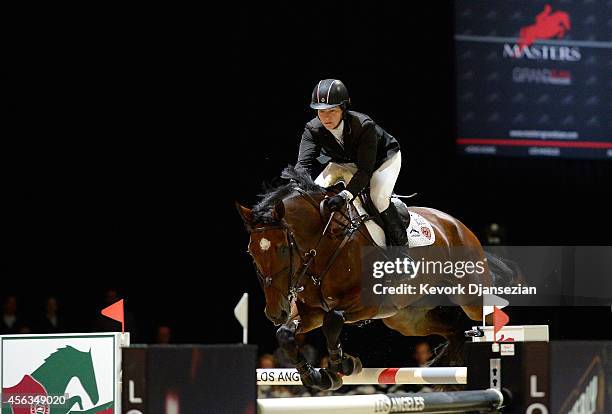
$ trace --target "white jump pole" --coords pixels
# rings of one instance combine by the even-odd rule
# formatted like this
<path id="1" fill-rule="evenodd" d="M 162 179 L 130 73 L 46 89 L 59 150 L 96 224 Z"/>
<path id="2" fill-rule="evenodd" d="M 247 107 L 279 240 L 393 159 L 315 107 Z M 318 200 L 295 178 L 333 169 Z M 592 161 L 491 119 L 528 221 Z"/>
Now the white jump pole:
<path id="1" fill-rule="evenodd" d="M 344 396 L 314 397 L 290 398 L 280 398 L 258 399 L 258 414 L 293 414 L 297 413 L 304 414 L 363 414 L 384 413 L 385 411 L 376 411 L 376 407 L 384 407 L 388 402 L 388 396 L 381 394 L 375 394 L 371 395 L 357 395 L 348 397 Z"/>
<path id="2" fill-rule="evenodd" d="M 486 390 L 447 392 L 389 394 L 346 396 L 282 398 L 258 399 L 258 414 L 380 414 L 417 412 L 428 413 L 459 413 L 475 411 L 493 411 L 498 409 L 505 403 L 502 393 L 494 388 Z"/>
<path id="3" fill-rule="evenodd" d="M 447 385 L 454 384 L 467 384 L 467 367 L 446 367 L 416 368 L 411 367 L 407 368 L 363 368 L 362 372 L 356 375 L 342 377 L 344 385 L 369 384 L 443 384 Z M 295 368 L 289 369 L 257 369 L 257 385 L 302 385 L 299 374 Z"/>

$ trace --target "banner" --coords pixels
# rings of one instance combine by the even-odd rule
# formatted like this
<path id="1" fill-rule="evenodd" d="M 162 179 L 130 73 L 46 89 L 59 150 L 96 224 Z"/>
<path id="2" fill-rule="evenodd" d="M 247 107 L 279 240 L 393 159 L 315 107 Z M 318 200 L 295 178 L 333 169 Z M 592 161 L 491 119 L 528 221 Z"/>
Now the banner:
<path id="1" fill-rule="evenodd" d="M 455 25 L 457 104 L 457 144 L 460 152 L 466 154 L 584 158 L 612 158 L 612 52 L 612 3 L 603 1 L 511 1 L 457 0 L 455 4 Z"/>
<path id="2" fill-rule="evenodd" d="M 121 413 L 119 391 L 121 360 L 121 345 L 129 345 L 129 334 L 111 333 L 91 333 L 86 334 L 30 335 L 14 335 L 0 336 L 0 381 L 2 414 L 22 414 L 36 413 L 47 414 L 76 412 L 91 414 L 106 414 Z"/>

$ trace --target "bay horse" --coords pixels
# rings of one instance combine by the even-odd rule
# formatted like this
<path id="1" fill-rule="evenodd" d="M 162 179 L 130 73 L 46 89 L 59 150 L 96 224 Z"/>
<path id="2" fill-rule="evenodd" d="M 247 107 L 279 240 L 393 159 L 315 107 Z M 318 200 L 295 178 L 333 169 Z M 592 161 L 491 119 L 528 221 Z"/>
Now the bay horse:
<path id="1" fill-rule="evenodd" d="M 366 228 L 346 214 L 330 214 L 324 207 L 325 200 L 333 191 L 316 185 L 309 174 L 296 170 L 290 166 L 283 171 L 282 177 L 291 181 L 268 191 L 252 209 L 235 204 L 250 236 L 248 250 L 253 260 L 258 278 L 266 296 L 265 315 L 278 327 L 277 338 L 280 346 L 298 370 L 305 386 L 319 390 L 334 390 L 342 385 L 341 375 L 357 374 L 361 369 L 361 360 L 343 352 L 339 337 L 343 324 L 372 319 L 381 319 L 386 326 L 406 336 L 439 335 L 447 339 L 447 353 L 458 355 L 465 338 L 464 331 L 455 325 L 456 315 L 434 311 L 437 306 L 427 304 L 423 295 L 415 295 L 394 297 L 391 303 L 377 305 L 367 304 L 361 300 L 361 249 L 374 244 Z M 474 234 L 456 218 L 432 208 L 408 207 L 410 211 L 418 213 L 432 225 L 435 236 L 434 245 L 420 249 L 420 254 L 427 259 L 445 259 L 451 247 L 469 247 L 474 259 L 485 261 L 485 271 L 477 281 L 484 286 L 492 286 L 497 273 L 512 271 L 499 260 L 491 262 Z M 294 336 L 320 327 L 325 335 L 329 354 L 329 368 L 317 370 L 305 361 L 296 344 Z M 462 303 L 460 308 L 472 321 L 482 320 L 482 303 Z M 448 276 L 440 275 L 440 283 L 451 282 Z M 450 295 L 451 302 L 457 303 L 456 298 Z M 460 283 L 468 283 L 468 277 Z"/>

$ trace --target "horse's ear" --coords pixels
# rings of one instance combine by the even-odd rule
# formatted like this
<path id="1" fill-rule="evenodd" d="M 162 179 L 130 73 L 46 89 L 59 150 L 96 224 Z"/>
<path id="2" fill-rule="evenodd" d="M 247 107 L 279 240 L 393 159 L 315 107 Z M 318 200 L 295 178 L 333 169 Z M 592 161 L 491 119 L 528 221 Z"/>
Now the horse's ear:
<path id="1" fill-rule="evenodd" d="M 285 207 L 283 202 L 282 201 L 278 201 L 275 205 L 275 206 L 272 212 L 272 218 L 276 221 L 281 221 L 285 214 Z"/>
<path id="2" fill-rule="evenodd" d="M 235 202 L 235 204 L 239 214 L 246 225 L 248 226 L 252 223 L 253 219 L 253 215 L 252 211 L 253 210 L 243 206 L 237 202 Z"/>

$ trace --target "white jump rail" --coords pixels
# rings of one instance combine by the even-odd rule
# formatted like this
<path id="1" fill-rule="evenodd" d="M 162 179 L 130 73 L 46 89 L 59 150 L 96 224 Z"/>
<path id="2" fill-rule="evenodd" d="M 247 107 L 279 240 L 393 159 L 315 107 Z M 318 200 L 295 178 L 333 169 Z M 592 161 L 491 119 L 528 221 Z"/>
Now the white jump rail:
<path id="1" fill-rule="evenodd" d="M 383 384 L 443 384 L 447 385 L 458 384 L 467 384 L 467 367 L 442 367 L 420 368 L 407 367 L 403 368 L 364 368 L 358 375 L 343 376 L 343 384 L 348 385 Z M 302 385 L 301 379 L 296 369 L 292 368 L 285 369 L 257 369 L 257 385 Z"/>
<path id="2" fill-rule="evenodd" d="M 258 399 L 258 414 L 380 414 L 421 412 L 426 413 L 459 413 L 475 411 L 481 412 L 498 410 L 504 403 L 504 398 L 501 392 L 495 389 L 486 390 L 446 392 L 419 393 L 411 394 L 383 394 L 344 396 L 283 398 Z"/>
<path id="3" fill-rule="evenodd" d="M 502 328 L 497 334 L 497 341 L 502 342 L 527 342 L 540 341 L 549 342 L 549 329 L 548 325 L 520 325 L 515 326 L 507 325 Z M 478 327 L 474 326 L 472 330 L 480 329 L 484 331 L 484 337 L 473 337 L 471 342 L 494 342 L 493 334 L 495 330 L 493 326 Z"/>

